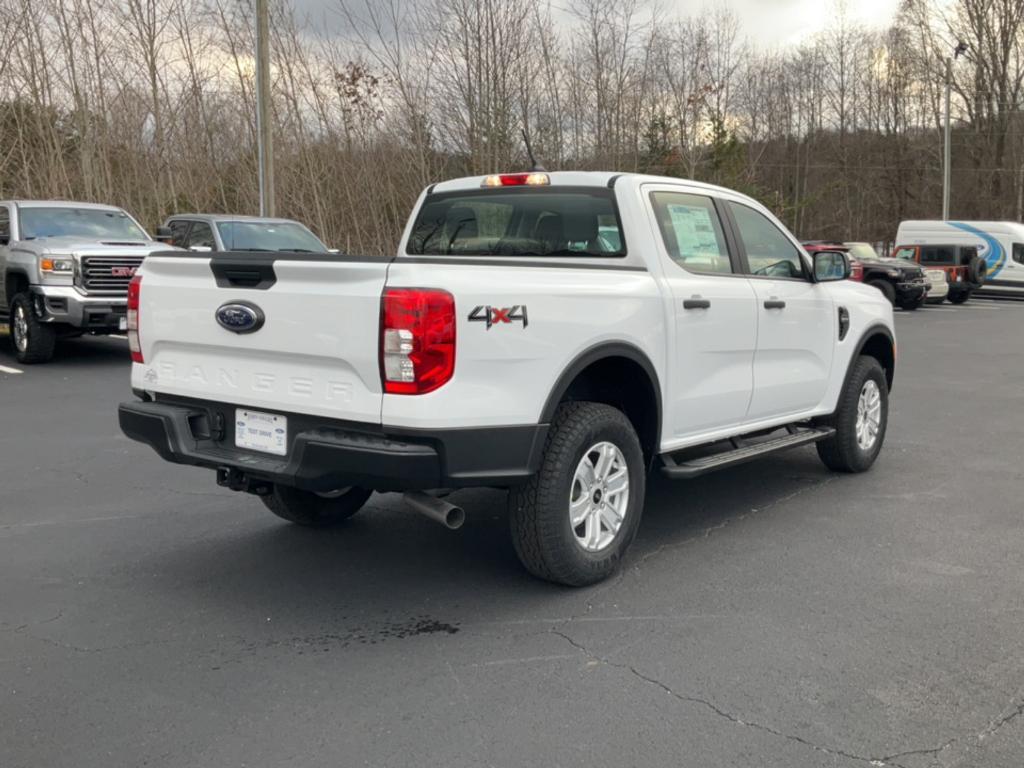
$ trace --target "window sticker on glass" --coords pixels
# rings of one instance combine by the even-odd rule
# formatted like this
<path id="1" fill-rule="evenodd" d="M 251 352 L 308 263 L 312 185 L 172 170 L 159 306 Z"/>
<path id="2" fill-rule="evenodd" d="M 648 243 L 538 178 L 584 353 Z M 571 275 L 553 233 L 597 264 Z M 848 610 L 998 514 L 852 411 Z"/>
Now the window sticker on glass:
<path id="1" fill-rule="evenodd" d="M 721 255 L 718 241 L 709 210 L 702 206 L 692 206 L 681 204 L 669 204 L 667 208 L 671 219 L 679 253 L 688 267 L 698 269 L 702 268 L 717 271 L 719 259 Z"/>

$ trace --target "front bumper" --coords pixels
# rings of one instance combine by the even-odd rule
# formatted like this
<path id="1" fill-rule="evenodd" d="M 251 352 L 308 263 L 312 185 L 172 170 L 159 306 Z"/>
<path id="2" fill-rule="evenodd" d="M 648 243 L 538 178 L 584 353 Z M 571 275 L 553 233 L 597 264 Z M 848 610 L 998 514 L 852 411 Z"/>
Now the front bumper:
<path id="1" fill-rule="evenodd" d="M 71 286 L 33 286 L 32 291 L 35 301 L 36 312 L 41 322 L 58 323 L 89 331 L 107 332 L 123 330 L 127 309 L 127 298 L 118 296 L 86 296 Z"/>
<path id="2" fill-rule="evenodd" d="M 912 281 L 900 282 L 896 284 L 897 296 L 900 299 L 906 299 L 915 300 L 923 297 L 927 293 L 929 284 L 923 281 Z"/>
<path id="3" fill-rule="evenodd" d="M 510 486 L 529 478 L 539 467 L 548 425 L 436 430 L 393 429 L 283 412 L 289 421 L 289 454 L 280 457 L 234 447 L 235 404 L 174 398 L 170 400 L 125 402 L 118 407 L 121 430 L 130 438 L 148 444 L 166 461 L 218 470 L 218 479 L 230 478 L 231 487 L 248 488 L 252 483 L 273 482 L 319 493 L 356 485 L 382 491 L 397 491 L 480 486 Z"/>

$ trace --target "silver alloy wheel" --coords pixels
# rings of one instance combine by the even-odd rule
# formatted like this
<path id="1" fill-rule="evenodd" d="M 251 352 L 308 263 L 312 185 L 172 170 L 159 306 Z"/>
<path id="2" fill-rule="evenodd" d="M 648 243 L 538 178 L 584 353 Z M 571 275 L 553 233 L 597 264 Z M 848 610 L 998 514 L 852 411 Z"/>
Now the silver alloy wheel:
<path id="1" fill-rule="evenodd" d="M 15 309 L 13 327 L 13 338 L 15 346 L 19 352 L 25 352 L 28 345 L 28 321 L 23 304 L 19 304 Z"/>
<path id="2" fill-rule="evenodd" d="M 576 469 L 570 491 L 569 510 L 571 526 L 578 544 L 588 552 L 598 552 L 608 547 L 612 542 L 621 528 L 627 513 L 629 498 L 629 473 L 626 459 L 618 447 L 609 442 L 599 442 L 585 452 Z"/>
<path id="3" fill-rule="evenodd" d="M 857 417 L 855 429 L 857 441 L 860 448 L 866 452 L 874 446 L 880 429 L 882 412 L 881 393 L 878 385 L 872 378 L 865 382 L 859 397 L 857 409 Z"/>

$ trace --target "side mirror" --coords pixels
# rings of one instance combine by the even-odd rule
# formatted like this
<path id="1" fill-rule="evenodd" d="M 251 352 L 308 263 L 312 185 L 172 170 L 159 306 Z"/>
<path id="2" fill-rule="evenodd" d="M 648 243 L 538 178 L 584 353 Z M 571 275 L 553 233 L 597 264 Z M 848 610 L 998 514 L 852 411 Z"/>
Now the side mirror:
<path id="1" fill-rule="evenodd" d="M 814 278 L 815 282 L 828 282 L 845 280 L 850 276 L 851 268 L 849 257 L 845 253 L 838 251 L 820 251 L 813 254 Z"/>
<path id="2" fill-rule="evenodd" d="M 155 240 L 169 244 L 173 244 L 174 235 L 173 231 L 168 227 L 158 227 L 155 231 Z"/>
<path id="3" fill-rule="evenodd" d="M 190 246 L 188 250 L 192 252 L 205 253 L 213 252 L 213 248 L 206 246 L 201 246 L 198 245 L 194 246 Z"/>

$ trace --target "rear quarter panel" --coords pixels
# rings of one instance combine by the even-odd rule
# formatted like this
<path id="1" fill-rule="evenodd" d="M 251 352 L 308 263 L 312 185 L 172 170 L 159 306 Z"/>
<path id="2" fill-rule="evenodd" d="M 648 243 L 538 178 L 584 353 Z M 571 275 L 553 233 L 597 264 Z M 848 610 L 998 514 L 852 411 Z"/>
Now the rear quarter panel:
<path id="1" fill-rule="evenodd" d="M 388 287 L 441 288 L 455 296 L 457 322 L 455 371 L 452 380 L 434 392 L 419 396 L 384 395 L 382 423 L 411 428 L 438 428 L 537 424 L 547 399 L 563 371 L 582 353 L 605 342 L 627 343 L 645 353 L 656 371 L 664 371 L 665 335 L 663 302 L 655 279 L 643 268 L 616 269 L 461 263 L 457 256 L 438 265 L 401 257 L 390 265 Z M 485 317 L 488 308 L 507 309 L 524 306 L 527 319 L 493 324 L 469 319 L 474 312 Z"/>

